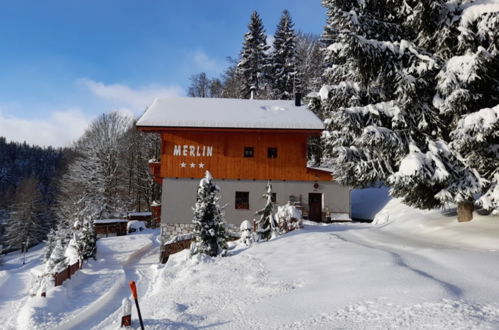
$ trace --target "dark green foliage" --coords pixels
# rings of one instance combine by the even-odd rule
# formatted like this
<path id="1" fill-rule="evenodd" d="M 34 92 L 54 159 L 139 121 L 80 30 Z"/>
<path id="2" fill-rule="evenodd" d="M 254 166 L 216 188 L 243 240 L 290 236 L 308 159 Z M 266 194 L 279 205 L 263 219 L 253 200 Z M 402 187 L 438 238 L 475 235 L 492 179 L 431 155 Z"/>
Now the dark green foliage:
<path id="1" fill-rule="evenodd" d="M 300 78 L 297 71 L 297 62 L 296 35 L 294 29 L 294 24 L 289 13 L 286 9 L 282 15 L 278 25 L 274 36 L 273 49 L 270 58 L 269 75 L 269 84 L 271 91 L 272 98 L 286 100 L 293 99 L 295 92 L 300 91 Z"/>
<path id="2" fill-rule="evenodd" d="M 265 77 L 268 71 L 268 57 L 266 53 L 269 48 L 266 42 L 266 36 L 262 21 L 256 10 L 251 16 L 250 22 L 248 26 L 249 31 L 245 34 L 243 47 L 241 51 L 240 58 L 237 68 L 237 74 L 241 82 L 241 93 L 243 98 L 250 98 L 252 91 L 255 97 L 260 96 L 265 93 L 266 84 Z"/>
<path id="3" fill-rule="evenodd" d="M 257 222 L 258 227 L 257 228 L 257 232 L 260 240 L 267 240 L 271 239 L 272 235 L 275 230 L 274 209 L 274 204 L 272 201 L 272 187 L 269 181 L 266 187 L 266 193 L 262 195 L 266 202 L 266 204 L 264 208 L 255 213 L 261 217 Z"/>
<path id="4" fill-rule="evenodd" d="M 223 255 L 227 252 L 227 247 L 225 227 L 222 210 L 219 204 L 220 196 L 220 191 L 218 186 L 214 183 L 211 175 L 207 170 L 205 178 L 201 180 L 198 188 L 196 201 L 193 218 L 195 241 L 191 250 L 191 254 L 205 254 L 214 257 L 219 255 Z"/>

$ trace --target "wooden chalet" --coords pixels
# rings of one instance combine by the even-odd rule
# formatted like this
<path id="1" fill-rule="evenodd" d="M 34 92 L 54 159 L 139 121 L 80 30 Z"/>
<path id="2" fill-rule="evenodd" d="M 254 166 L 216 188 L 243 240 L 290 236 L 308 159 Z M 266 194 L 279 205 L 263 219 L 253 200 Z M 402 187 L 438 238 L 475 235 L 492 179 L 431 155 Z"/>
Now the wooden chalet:
<path id="1" fill-rule="evenodd" d="M 291 201 L 299 205 L 310 220 L 323 221 L 336 217 L 350 218 L 350 189 L 336 183 L 331 172 L 325 169 L 307 167 L 307 145 L 310 137 L 320 135 L 324 128 L 323 122 L 298 101 L 222 99 L 210 98 L 157 98 L 136 124 L 139 130 L 161 134 L 162 142 L 161 160 L 149 164 L 157 182 L 161 183 L 163 188 L 161 222 L 168 239 L 172 236 L 185 234 L 191 229 L 192 207 L 195 203 L 196 189 L 206 170 L 210 171 L 222 191 L 222 203 L 226 204 L 225 217 L 228 223 L 238 227 L 243 220 L 255 218 L 255 212 L 265 206 L 262 197 L 267 181 L 271 181 L 277 205 Z"/>

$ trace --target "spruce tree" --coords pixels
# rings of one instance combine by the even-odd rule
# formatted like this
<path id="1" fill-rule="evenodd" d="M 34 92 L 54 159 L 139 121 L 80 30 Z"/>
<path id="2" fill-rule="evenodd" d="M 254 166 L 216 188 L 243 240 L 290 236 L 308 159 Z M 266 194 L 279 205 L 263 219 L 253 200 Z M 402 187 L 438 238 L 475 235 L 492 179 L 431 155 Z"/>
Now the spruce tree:
<path id="1" fill-rule="evenodd" d="M 288 11 L 284 10 L 279 22 L 275 33 L 269 71 L 270 72 L 269 83 L 271 90 L 272 98 L 286 100 L 293 99 L 295 90 L 296 92 L 301 88 L 297 68 L 296 35 L 294 29 L 294 24 Z"/>
<path id="2" fill-rule="evenodd" d="M 447 47 L 435 47 L 445 60 L 445 64 L 437 77 L 435 103 L 444 119 L 447 127 L 450 131 L 449 137 L 451 148 L 462 160 L 465 165 L 473 170 L 477 178 L 478 188 L 467 194 L 462 192 L 471 186 L 469 182 L 463 181 L 458 189 L 447 189 L 440 195 L 442 200 L 458 203 L 458 210 L 465 211 L 458 215 L 460 220 L 466 221 L 471 220 L 474 200 L 478 194 L 478 204 L 489 210 L 499 210 L 498 178 L 499 174 L 499 139 L 497 133 L 497 110 L 499 102 L 499 8 L 480 3 L 468 3 L 464 1 L 456 10 L 459 20 L 455 20 L 454 30 L 459 32 Z M 445 53 L 439 49 L 445 48 Z"/>
<path id="3" fill-rule="evenodd" d="M 95 232 L 93 222 L 91 219 L 87 219 L 84 223 L 79 233 L 77 241 L 79 253 L 81 254 L 82 259 L 95 258 L 96 254 L 96 246 L 97 236 Z"/>
<path id="4" fill-rule="evenodd" d="M 6 235 L 5 244 L 8 248 L 19 249 L 23 247 L 28 248 L 42 242 L 46 234 L 41 217 L 42 210 L 41 197 L 38 185 L 38 181 L 33 175 L 24 179 L 16 190 L 14 200 L 14 204 L 11 209 L 10 218 L 6 227 Z"/>
<path id="5" fill-rule="evenodd" d="M 67 268 L 68 264 L 65 254 L 66 247 L 59 238 L 55 243 L 54 247 L 50 256 L 45 264 L 45 273 L 54 274 L 59 272 Z"/>
<path id="6" fill-rule="evenodd" d="M 273 214 L 274 204 L 272 200 L 272 187 L 269 181 L 266 187 L 266 193 L 262 197 L 266 200 L 266 204 L 264 208 L 255 213 L 261 217 L 257 222 L 257 233 L 259 237 L 259 240 L 267 240 L 271 239 L 273 234 L 276 232 L 274 216 Z"/>
<path id="7" fill-rule="evenodd" d="M 431 104 L 432 96 L 424 90 L 427 80 L 436 74 L 438 63 L 430 56 L 410 42 L 401 38 L 409 35 L 402 24 L 406 16 L 395 14 L 391 1 L 322 1 L 328 10 L 329 18 L 323 37 L 325 48 L 323 49 L 326 66 L 323 77 L 326 83 L 312 102 L 312 107 L 320 107 L 326 119 L 327 130 L 323 137 L 323 164 L 332 167 L 338 180 L 342 183 L 358 187 L 364 187 L 386 180 L 388 176 L 396 171 L 397 165 L 409 150 L 409 144 L 414 143 L 421 149 L 426 150 L 426 141 L 438 132 L 436 112 Z"/>
<path id="8" fill-rule="evenodd" d="M 459 203 L 458 213 L 472 203 L 474 196 L 489 185 L 491 170 L 488 178 L 462 156 L 452 140 L 457 134 L 453 131 L 461 115 L 497 104 L 496 71 L 497 16 L 484 15 L 471 25 L 475 30 L 466 30 L 466 6 L 450 5 L 443 1 L 349 1 L 322 1 L 328 9 L 329 19 L 323 38 L 325 43 L 324 54 L 328 66 L 323 75 L 327 83 L 312 101 L 312 106 L 324 111 L 328 130 L 324 135 L 324 164 L 332 166 L 339 181 L 357 187 L 362 187 L 381 182 L 390 185 L 392 196 L 399 197 L 407 204 L 421 208 L 436 208 L 448 202 Z M 478 38 L 469 38 L 473 31 L 476 37 L 482 24 L 487 32 Z M 466 43 L 471 45 L 471 50 L 465 48 Z"/>
<path id="9" fill-rule="evenodd" d="M 250 98 L 253 92 L 254 96 L 260 95 L 265 93 L 266 85 L 265 77 L 268 71 L 268 57 L 267 52 L 269 48 L 266 42 L 266 36 L 262 21 L 258 13 L 254 11 L 251 16 L 250 22 L 248 26 L 249 31 L 245 34 L 244 39 L 243 47 L 240 54 L 240 58 L 236 71 L 242 86 L 241 93 L 244 98 Z"/>
<path id="10" fill-rule="evenodd" d="M 220 196 L 220 188 L 214 182 L 210 173 L 207 170 L 205 176 L 200 182 L 197 192 L 196 205 L 195 203 L 193 218 L 195 240 L 191 249 L 191 254 L 205 254 L 213 257 L 225 254 L 227 249 L 225 226 L 223 216 L 223 212 L 219 204 Z"/>

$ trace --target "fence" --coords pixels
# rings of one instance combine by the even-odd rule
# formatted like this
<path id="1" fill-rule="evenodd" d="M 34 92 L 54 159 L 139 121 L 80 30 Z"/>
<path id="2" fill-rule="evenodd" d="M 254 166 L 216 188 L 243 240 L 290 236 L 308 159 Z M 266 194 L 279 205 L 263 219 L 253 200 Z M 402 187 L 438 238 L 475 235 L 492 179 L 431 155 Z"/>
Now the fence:
<path id="1" fill-rule="evenodd" d="M 178 236 L 173 240 L 164 244 L 161 252 L 160 259 L 160 263 L 164 264 L 167 262 L 170 255 L 180 252 L 186 249 L 190 248 L 191 244 L 194 240 L 193 234 L 188 234 L 186 235 Z M 229 232 L 227 239 L 229 241 L 234 241 L 239 239 L 240 235 L 237 233 L 233 233 Z"/>
<path id="2" fill-rule="evenodd" d="M 63 284 L 63 283 L 66 279 L 70 279 L 73 274 L 80 269 L 81 269 L 82 263 L 78 262 L 76 264 L 70 265 L 64 270 L 60 272 L 55 274 L 54 278 L 55 286 L 59 286 Z"/>

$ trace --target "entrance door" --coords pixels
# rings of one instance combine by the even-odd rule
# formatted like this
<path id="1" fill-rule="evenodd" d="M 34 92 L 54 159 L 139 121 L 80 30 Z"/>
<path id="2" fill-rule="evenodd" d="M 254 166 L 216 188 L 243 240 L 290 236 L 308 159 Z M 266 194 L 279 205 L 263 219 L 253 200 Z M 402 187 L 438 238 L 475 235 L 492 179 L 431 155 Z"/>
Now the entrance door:
<path id="1" fill-rule="evenodd" d="M 320 193 L 309 193 L 309 220 L 319 222 L 323 221 L 322 220 L 322 194 Z"/>

